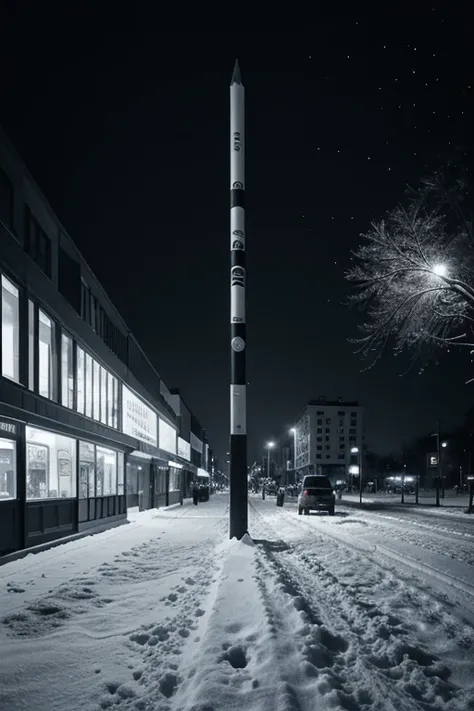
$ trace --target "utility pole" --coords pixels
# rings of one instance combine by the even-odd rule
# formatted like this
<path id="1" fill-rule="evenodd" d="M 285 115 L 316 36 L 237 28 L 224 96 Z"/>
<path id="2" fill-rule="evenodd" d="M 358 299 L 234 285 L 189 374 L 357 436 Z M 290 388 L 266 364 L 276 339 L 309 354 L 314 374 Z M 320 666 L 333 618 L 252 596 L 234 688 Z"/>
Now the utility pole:
<path id="1" fill-rule="evenodd" d="M 246 418 L 246 279 L 245 222 L 245 92 L 242 82 L 238 60 L 236 60 L 230 86 L 230 248 L 231 306 L 230 311 L 231 333 L 231 374 L 230 397 L 230 516 L 229 537 L 240 539 L 247 533 L 248 525 L 247 439 Z"/>
<path id="2" fill-rule="evenodd" d="M 440 505 L 440 485 L 442 472 L 441 465 L 441 458 L 440 435 L 440 427 L 438 422 L 436 435 L 437 441 L 437 462 L 438 466 L 437 469 L 438 477 L 437 475 L 436 494 L 436 506 L 439 507 Z"/>

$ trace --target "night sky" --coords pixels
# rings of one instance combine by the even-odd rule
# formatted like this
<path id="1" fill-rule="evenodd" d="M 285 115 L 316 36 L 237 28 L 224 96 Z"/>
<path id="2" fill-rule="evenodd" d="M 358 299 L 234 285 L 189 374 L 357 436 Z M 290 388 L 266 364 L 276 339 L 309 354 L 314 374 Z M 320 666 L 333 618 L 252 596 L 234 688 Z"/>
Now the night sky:
<path id="1" fill-rule="evenodd" d="M 0 121 L 69 232 L 169 388 L 178 386 L 205 428 L 218 455 L 225 459 L 228 438 L 229 338 L 229 84 L 235 58 L 239 56 L 247 103 L 248 394 L 249 462 L 261 454 L 265 441 L 291 426 L 300 409 L 319 394 L 357 399 L 367 408 L 367 443 L 381 454 L 434 427 L 438 416 L 445 427 L 458 422 L 474 399 L 474 387 L 463 384 L 473 373 L 466 354 L 443 356 L 438 365 L 400 377 L 405 365 L 389 353 L 368 373 L 347 338 L 357 335 L 358 314 L 341 305 L 350 287 L 343 278 L 353 249 L 360 243 L 360 234 L 404 197 L 407 182 L 413 184 L 438 164 L 437 154 L 453 146 L 470 144 L 469 122 L 473 126 L 472 33 L 467 17 L 436 8 L 382 19 L 360 15 L 323 17 L 305 33 L 148 33 L 130 18 L 128 33 L 79 32 L 64 37 L 26 28 L 23 14 L 3 25 L 1 39 L 2 92 Z"/>

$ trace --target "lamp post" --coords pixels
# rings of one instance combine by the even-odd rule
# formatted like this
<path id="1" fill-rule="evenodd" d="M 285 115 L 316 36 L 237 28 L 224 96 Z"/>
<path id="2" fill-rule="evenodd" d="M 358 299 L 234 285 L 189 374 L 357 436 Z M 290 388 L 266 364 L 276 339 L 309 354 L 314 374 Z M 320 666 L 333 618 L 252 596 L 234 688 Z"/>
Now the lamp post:
<path id="1" fill-rule="evenodd" d="M 442 486 L 442 471 L 441 448 L 447 448 L 447 441 L 441 442 L 440 439 L 440 432 L 439 421 L 438 423 L 437 432 L 432 435 L 432 436 L 436 437 L 437 445 L 437 474 L 436 497 L 436 506 L 439 507 L 440 505 L 440 489 L 441 485 L 443 492 L 442 496 L 444 499 L 444 485 Z"/>
<path id="2" fill-rule="evenodd" d="M 270 441 L 271 442 L 268 442 L 266 446 L 267 448 L 267 477 L 270 478 L 270 454 L 271 450 L 274 446 L 274 442 Z"/>
<path id="3" fill-rule="evenodd" d="M 360 504 L 362 504 L 362 455 L 361 451 L 359 447 L 352 447 L 351 449 L 351 453 L 354 454 L 358 454 L 358 462 L 359 482 L 359 496 Z"/>

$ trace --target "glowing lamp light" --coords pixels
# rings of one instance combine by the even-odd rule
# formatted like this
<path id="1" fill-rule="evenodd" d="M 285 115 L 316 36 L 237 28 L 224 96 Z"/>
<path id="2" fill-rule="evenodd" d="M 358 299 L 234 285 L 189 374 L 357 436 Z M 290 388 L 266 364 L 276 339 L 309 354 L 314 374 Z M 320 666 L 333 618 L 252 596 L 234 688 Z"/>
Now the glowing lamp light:
<path id="1" fill-rule="evenodd" d="M 274 442 L 268 442 L 267 445 L 268 448 L 270 449 L 274 447 Z"/>
<path id="2" fill-rule="evenodd" d="M 447 276 L 448 269 L 447 268 L 446 264 L 440 263 L 438 263 L 433 266 L 432 270 L 435 275 L 442 277 Z"/>

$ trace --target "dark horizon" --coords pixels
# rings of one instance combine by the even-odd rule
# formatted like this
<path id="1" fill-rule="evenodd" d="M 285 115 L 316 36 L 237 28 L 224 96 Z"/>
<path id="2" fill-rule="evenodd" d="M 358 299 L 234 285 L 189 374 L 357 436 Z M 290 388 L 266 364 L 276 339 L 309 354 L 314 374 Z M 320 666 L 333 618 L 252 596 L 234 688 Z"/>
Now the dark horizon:
<path id="1" fill-rule="evenodd" d="M 141 33 L 110 34 L 76 45 L 71 38 L 50 45 L 43 35 L 33 39 L 4 77 L 1 123 L 44 194 L 168 387 L 179 388 L 205 429 L 223 466 L 229 433 L 229 256 L 228 251 L 229 85 L 235 58 L 239 57 L 247 104 L 248 394 L 249 464 L 263 453 L 264 442 L 286 430 L 307 402 L 320 394 L 358 401 L 366 407 L 367 445 L 380 454 L 399 449 L 403 443 L 432 429 L 440 418 L 445 430 L 460 422 L 473 400 L 472 385 L 463 385 L 472 374 L 468 354 L 439 354 L 439 365 L 399 377 L 404 365 L 389 352 L 368 372 L 347 338 L 356 335 L 360 315 L 341 305 L 350 288 L 343 278 L 361 233 L 404 198 L 407 183 L 414 185 L 438 163 L 438 155 L 468 141 L 474 95 L 467 76 L 471 54 L 466 23 L 415 14 L 415 20 L 408 29 L 387 21 L 382 36 L 366 18 L 323 19 L 316 38 L 302 33 L 237 34 L 169 33 L 165 35 Z M 20 24 L 2 28 L 2 55 L 11 57 Z M 426 23 L 421 42 L 416 24 Z M 192 56 L 199 66 L 190 70 Z"/>

